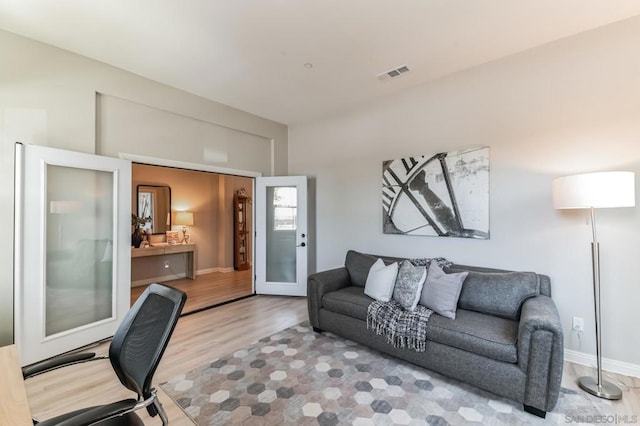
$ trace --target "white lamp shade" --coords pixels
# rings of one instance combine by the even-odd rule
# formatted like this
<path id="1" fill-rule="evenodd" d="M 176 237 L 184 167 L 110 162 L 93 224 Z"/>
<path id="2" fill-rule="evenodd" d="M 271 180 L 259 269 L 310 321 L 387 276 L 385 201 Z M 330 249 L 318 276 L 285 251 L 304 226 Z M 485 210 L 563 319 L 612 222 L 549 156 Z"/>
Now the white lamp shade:
<path id="1" fill-rule="evenodd" d="M 555 179 L 552 184 L 553 202 L 554 208 L 561 209 L 603 208 L 624 207 L 635 207 L 635 176 L 633 172 L 617 171 L 615 172 L 603 172 L 582 174 L 563 177 Z"/>
<path id="2" fill-rule="evenodd" d="M 177 212 L 175 213 L 174 222 L 173 224 L 175 225 L 190 226 L 194 225 L 193 217 L 193 213 L 189 212 L 181 211 L 182 212 Z"/>

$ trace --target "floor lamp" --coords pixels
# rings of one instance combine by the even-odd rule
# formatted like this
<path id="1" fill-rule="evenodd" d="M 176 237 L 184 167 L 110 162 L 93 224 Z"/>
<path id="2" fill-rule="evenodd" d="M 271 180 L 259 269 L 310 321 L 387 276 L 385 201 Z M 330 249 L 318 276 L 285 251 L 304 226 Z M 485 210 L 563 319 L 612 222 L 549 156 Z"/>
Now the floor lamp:
<path id="1" fill-rule="evenodd" d="M 592 263 L 595 317 L 596 354 L 597 362 L 597 378 L 587 376 L 579 378 L 578 383 L 580 387 L 587 392 L 601 398 L 614 400 L 622 398 L 622 391 L 615 385 L 602 379 L 602 366 L 601 362 L 602 352 L 602 340 L 600 290 L 600 268 L 599 245 L 597 238 L 595 215 L 595 209 L 600 208 L 629 207 L 635 206 L 635 178 L 633 172 L 602 172 L 596 173 L 581 174 L 558 178 L 553 181 L 553 204 L 556 209 L 590 209 L 593 240 L 591 244 L 592 250 Z"/>

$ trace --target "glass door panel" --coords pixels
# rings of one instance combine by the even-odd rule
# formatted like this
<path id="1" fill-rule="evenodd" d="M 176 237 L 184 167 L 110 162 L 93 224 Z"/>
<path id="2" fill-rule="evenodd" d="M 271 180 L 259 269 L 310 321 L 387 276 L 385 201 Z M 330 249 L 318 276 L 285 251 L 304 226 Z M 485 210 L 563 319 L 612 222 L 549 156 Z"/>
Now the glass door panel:
<path id="1" fill-rule="evenodd" d="M 51 165 L 46 165 L 47 213 L 45 313 L 45 336 L 49 336 L 113 317 L 113 219 L 112 215 L 114 203 L 113 173 L 102 171 Z"/>
<path id="2" fill-rule="evenodd" d="M 300 296 L 306 295 L 307 251 L 307 236 L 306 196 L 307 184 L 305 176 L 256 178 L 255 206 L 256 234 L 256 293 L 261 294 L 293 295 Z"/>
<path id="3" fill-rule="evenodd" d="M 15 339 L 23 365 L 34 363 L 112 336 L 129 309 L 130 303 L 130 255 L 131 165 L 130 161 L 38 146 L 16 144 L 16 194 L 14 254 L 15 300 Z"/>
<path id="4" fill-rule="evenodd" d="M 266 188 L 267 194 L 267 231 L 266 273 L 267 281 L 275 282 L 296 283 L 296 268 L 297 192 L 296 187 L 269 186 Z"/>

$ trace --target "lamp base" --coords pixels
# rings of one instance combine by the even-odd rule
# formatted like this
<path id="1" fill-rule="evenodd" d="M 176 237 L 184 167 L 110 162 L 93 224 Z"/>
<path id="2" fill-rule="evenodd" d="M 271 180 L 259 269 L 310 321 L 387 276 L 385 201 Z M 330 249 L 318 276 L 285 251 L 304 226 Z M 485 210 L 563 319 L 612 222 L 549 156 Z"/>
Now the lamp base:
<path id="1" fill-rule="evenodd" d="M 600 398 L 612 400 L 617 400 L 622 398 L 622 392 L 620 388 L 613 384 L 604 380 L 599 387 L 595 378 L 586 376 L 579 378 L 578 383 L 580 388 L 587 392 Z"/>

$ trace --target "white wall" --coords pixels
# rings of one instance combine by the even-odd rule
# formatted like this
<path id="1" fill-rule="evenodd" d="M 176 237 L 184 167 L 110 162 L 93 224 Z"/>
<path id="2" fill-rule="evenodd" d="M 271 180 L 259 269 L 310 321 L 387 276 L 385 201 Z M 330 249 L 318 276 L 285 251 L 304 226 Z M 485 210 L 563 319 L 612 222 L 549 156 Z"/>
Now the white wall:
<path id="1" fill-rule="evenodd" d="M 267 176 L 272 174 L 271 153 L 271 140 L 218 125 L 212 123 L 107 95 L 99 94 L 97 98 L 97 124 L 96 141 L 100 154 L 110 156 L 118 156 L 119 152 L 155 157 L 160 153 L 164 158 L 175 159 L 191 163 L 205 163 L 212 166 L 257 172 Z"/>
<path id="2" fill-rule="evenodd" d="M 96 138 L 99 111 L 96 106 L 98 93 L 197 120 L 265 138 L 267 143 L 273 140 L 273 170 L 276 175 L 287 174 L 287 129 L 285 125 L 261 118 L 230 107 L 183 92 L 93 60 L 6 32 L 0 31 L 0 51 L 3 55 L 0 70 L 0 203 L 0 222 L 9 227 L 13 220 L 13 154 L 15 141 L 114 156 L 122 150 L 123 142 L 105 137 Z M 13 232 L 11 228 L 0 241 L 0 314 L 0 346 L 13 341 L 13 278 L 12 274 L 13 254 Z M 176 141 L 184 149 L 176 151 L 170 144 L 158 145 L 153 153 L 143 152 L 149 156 L 181 161 L 207 163 L 201 141 L 187 139 Z M 127 152 L 134 153 L 148 144 L 144 142 L 139 145 L 127 142 Z M 200 159 L 193 156 L 202 151 Z M 108 105 L 112 108 L 117 102 Z"/>
<path id="3" fill-rule="evenodd" d="M 595 352 L 590 255 L 591 230 L 586 221 L 586 211 L 554 211 L 551 200 L 551 180 L 561 175 L 602 170 L 631 170 L 640 175 L 640 18 L 622 22 L 518 54 L 360 107 L 289 129 L 289 173 L 310 175 L 315 188 L 315 231 L 317 270 L 341 266 L 347 249 L 399 256 L 444 256 L 457 263 L 539 272 L 552 276 L 553 298 L 558 305 L 565 332 L 566 348 L 591 353 Z M 418 154 L 431 154 L 479 144 L 490 146 L 490 212 L 491 240 L 382 235 L 381 161 Z M 604 357 L 640 365 L 640 342 L 636 339 L 640 293 L 640 197 L 636 209 L 598 210 L 602 268 Z M 570 330 L 572 315 L 586 318 L 581 346 Z"/>

